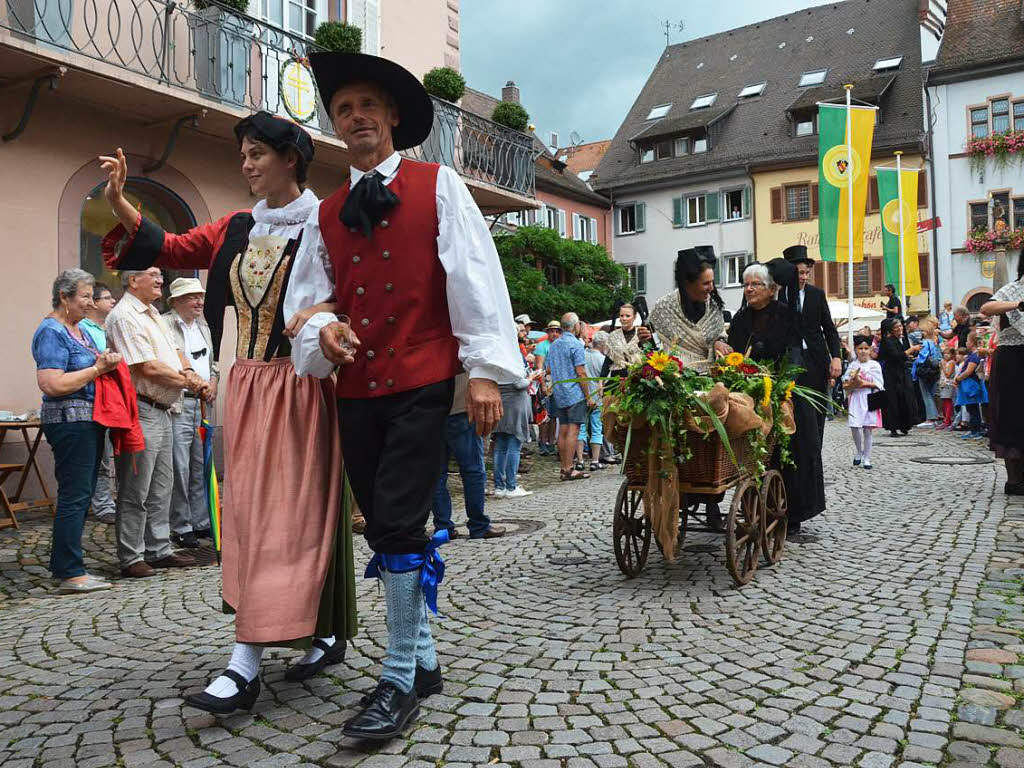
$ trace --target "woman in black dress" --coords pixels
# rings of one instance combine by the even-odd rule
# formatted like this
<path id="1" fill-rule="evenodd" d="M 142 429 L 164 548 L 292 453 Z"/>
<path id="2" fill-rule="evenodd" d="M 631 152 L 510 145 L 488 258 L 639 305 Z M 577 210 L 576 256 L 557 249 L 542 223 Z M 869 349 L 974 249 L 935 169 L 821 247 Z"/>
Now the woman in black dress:
<path id="1" fill-rule="evenodd" d="M 906 350 L 903 343 L 903 324 L 899 319 L 887 318 L 882 323 L 877 359 L 883 370 L 884 388 L 886 395 L 886 405 L 883 411 L 883 425 L 893 437 L 908 434 L 910 428 L 919 422 L 917 400 L 915 389 L 907 368 L 907 362 L 911 353 L 916 356 L 920 348 L 914 347 Z"/>
<path id="2" fill-rule="evenodd" d="M 783 259 L 776 259 L 766 264 L 752 264 L 743 273 L 744 304 L 732 319 L 727 345 L 759 362 L 777 362 L 787 358 L 792 364 L 800 365 L 802 348 L 798 314 L 794 307 L 798 294 L 796 267 Z M 800 531 L 801 523 L 818 515 L 825 509 L 825 501 L 820 434 L 813 404 L 797 396 L 793 400 L 796 429 L 790 444 L 793 465 L 782 470 L 788 501 L 788 532 L 794 534 Z M 774 298 L 777 290 L 780 298 Z"/>

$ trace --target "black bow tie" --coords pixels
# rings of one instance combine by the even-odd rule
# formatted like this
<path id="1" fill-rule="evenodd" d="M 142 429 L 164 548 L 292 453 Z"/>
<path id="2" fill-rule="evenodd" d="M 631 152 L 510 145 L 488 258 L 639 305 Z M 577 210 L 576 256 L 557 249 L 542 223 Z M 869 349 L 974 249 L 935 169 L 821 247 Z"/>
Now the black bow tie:
<path id="1" fill-rule="evenodd" d="M 375 225 L 380 222 L 389 209 L 399 202 L 399 198 L 384 185 L 381 174 L 375 170 L 366 173 L 352 189 L 345 202 L 339 217 L 342 223 L 351 228 L 354 227 L 360 229 L 364 235 L 369 238 Z"/>

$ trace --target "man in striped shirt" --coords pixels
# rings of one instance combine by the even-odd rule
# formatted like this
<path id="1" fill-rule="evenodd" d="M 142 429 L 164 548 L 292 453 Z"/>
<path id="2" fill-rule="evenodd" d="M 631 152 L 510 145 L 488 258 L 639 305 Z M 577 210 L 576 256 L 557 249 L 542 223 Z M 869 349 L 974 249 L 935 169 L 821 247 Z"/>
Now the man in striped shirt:
<path id="1" fill-rule="evenodd" d="M 123 297 L 107 318 L 107 336 L 110 347 L 120 353 L 129 367 L 138 398 L 139 418 L 145 441 L 145 449 L 137 454 L 116 456 L 118 488 L 116 531 L 118 556 L 123 577 L 142 578 L 155 575 L 155 568 L 183 567 L 195 564 L 194 558 L 171 551 L 169 514 L 173 485 L 173 441 L 171 421 L 171 409 L 179 408 L 183 389 L 201 394 L 207 385 L 186 362 L 167 331 L 153 303 L 160 298 L 163 280 L 159 267 L 152 267 L 143 271 L 122 271 Z"/>

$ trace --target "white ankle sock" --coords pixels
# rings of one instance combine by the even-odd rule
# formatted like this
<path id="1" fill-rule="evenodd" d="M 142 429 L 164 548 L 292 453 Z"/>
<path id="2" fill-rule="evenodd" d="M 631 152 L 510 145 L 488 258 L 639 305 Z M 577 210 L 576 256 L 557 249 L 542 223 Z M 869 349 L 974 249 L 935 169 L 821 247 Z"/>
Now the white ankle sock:
<path id="1" fill-rule="evenodd" d="M 311 664 L 316 662 L 325 655 L 323 650 L 314 645 L 309 649 L 298 663 L 301 664 Z M 329 647 L 333 647 L 335 640 L 334 636 L 322 638 L 314 638 L 326 644 Z"/>
<path id="2" fill-rule="evenodd" d="M 253 680 L 258 675 L 260 663 L 264 648 L 260 646 L 236 642 L 227 668 L 234 671 L 249 681 Z M 222 675 L 217 678 L 205 689 L 206 693 L 219 698 L 230 698 L 238 693 L 238 687 L 234 681 Z"/>

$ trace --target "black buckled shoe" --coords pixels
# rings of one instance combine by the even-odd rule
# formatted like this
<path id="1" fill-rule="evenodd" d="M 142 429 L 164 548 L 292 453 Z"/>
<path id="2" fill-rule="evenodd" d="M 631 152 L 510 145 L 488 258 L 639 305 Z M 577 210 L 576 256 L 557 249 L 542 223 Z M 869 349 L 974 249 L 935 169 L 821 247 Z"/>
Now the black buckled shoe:
<path id="1" fill-rule="evenodd" d="M 409 693 L 402 693 L 391 681 L 381 680 L 370 695 L 363 709 L 346 723 L 342 732 L 344 736 L 367 740 L 385 741 L 400 736 L 418 716 L 420 712 L 419 701 L 414 687 Z"/>
<path id="2" fill-rule="evenodd" d="M 237 710 L 252 710 L 260 692 L 260 681 L 258 676 L 251 681 L 246 681 L 244 677 L 233 670 L 227 668 L 221 675 L 232 680 L 238 688 L 238 692 L 233 696 L 225 698 L 214 696 L 203 691 L 197 694 L 191 694 L 185 697 L 185 703 L 192 707 L 216 714 L 229 714 Z"/>
<path id="3" fill-rule="evenodd" d="M 314 639 L 312 645 L 324 652 L 317 661 L 305 664 L 301 663 L 294 664 L 286 670 L 285 679 L 291 682 L 297 682 L 305 680 L 318 674 L 327 666 L 339 663 L 344 660 L 346 651 L 346 642 L 336 640 L 334 644 L 329 646 L 322 639 Z"/>
<path id="4" fill-rule="evenodd" d="M 431 696 L 436 694 L 440 694 L 443 690 L 443 682 L 440 665 L 433 670 L 429 670 L 417 664 L 415 675 L 414 687 L 417 694 L 417 698 L 422 701 Z M 365 706 L 370 702 L 373 692 L 363 695 L 360 701 L 360 706 Z"/>

